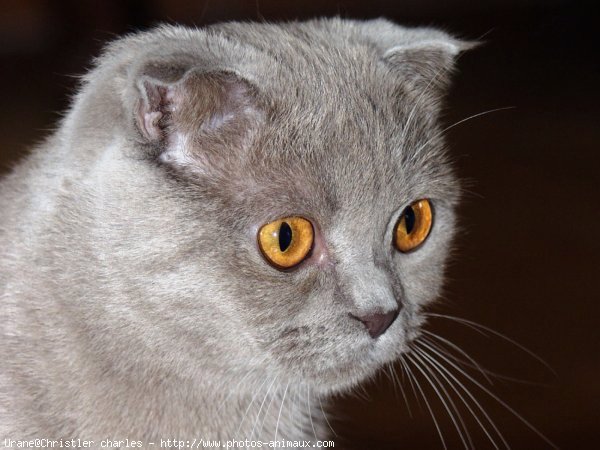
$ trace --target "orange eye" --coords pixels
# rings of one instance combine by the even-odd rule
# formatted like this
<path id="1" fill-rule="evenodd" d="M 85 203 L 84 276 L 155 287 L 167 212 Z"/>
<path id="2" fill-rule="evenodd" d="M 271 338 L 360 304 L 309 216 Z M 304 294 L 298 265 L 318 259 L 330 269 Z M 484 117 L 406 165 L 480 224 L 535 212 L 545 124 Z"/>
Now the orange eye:
<path id="1" fill-rule="evenodd" d="M 312 248 L 314 239 L 314 231 L 311 222 L 304 218 L 300 217 L 287 217 L 269 223 L 262 226 L 257 235 L 259 247 L 263 255 L 270 264 L 279 269 L 288 269 L 297 265 L 305 259 Z"/>
<path id="2" fill-rule="evenodd" d="M 394 243 L 397 249 L 401 252 L 408 252 L 415 249 L 423 243 L 428 236 L 432 227 L 433 217 L 432 209 L 429 200 L 423 199 L 413 203 L 404 209 L 395 230 Z"/>

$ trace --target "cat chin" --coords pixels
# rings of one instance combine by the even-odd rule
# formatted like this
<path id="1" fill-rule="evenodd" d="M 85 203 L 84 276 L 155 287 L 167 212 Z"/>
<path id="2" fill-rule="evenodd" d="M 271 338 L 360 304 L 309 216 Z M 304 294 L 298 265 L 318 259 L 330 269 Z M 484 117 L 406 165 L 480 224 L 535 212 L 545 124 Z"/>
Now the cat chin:
<path id="1" fill-rule="evenodd" d="M 352 336 L 353 345 L 349 346 L 339 346 L 327 353 L 310 351 L 310 358 L 306 354 L 301 358 L 291 358 L 293 347 L 284 347 L 289 351 L 276 351 L 279 368 L 287 373 L 290 381 L 302 384 L 308 384 L 316 391 L 324 394 L 339 393 L 347 391 L 376 375 L 379 370 L 399 360 L 402 356 L 410 351 L 410 343 L 420 336 L 420 327 L 422 320 L 418 314 L 408 314 L 406 311 L 388 331 L 375 340 L 365 335 Z"/>
<path id="2" fill-rule="evenodd" d="M 404 344 L 399 345 L 397 341 L 389 338 L 389 342 L 377 342 L 374 347 L 366 351 L 367 357 L 357 358 L 353 361 L 316 370 L 293 371 L 291 376 L 298 384 L 309 384 L 314 391 L 323 395 L 340 394 L 351 390 L 360 384 L 372 378 L 383 368 L 399 360 L 403 354 L 409 352 L 408 346 Z M 299 380 L 298 373 L 302 374 Z"/>
<path id="3" fill-rule="evenodd" d="M 379 362 L 372 361 L 366 365 L 364 360 L 361 364 L 337 367 L 326 371 L 321 371 L 313 376 L 308 376 L 299 383 L 303 384 L 310 384 L 314 391 L 322 395 L 342 394 L 350 391 L 366 381 L 371 379 L 383 368 L 388 364 L 395 362 L 399 357 L 394 358 L 384 358 Z"/>
<path id="4" fill-rule="evenodd" d="M 335 394 L 342 394 L 350 391 L 361 383 L 375 376 L 379 369 L 378 365 L 370 367 L 364 367 L 359 369 L 352 367 L 339 368 L 306 377 L 301 380 L 296 380 L 300 384 L 306 384 L 311 386 L 311 391 L 324 396 Z"/>

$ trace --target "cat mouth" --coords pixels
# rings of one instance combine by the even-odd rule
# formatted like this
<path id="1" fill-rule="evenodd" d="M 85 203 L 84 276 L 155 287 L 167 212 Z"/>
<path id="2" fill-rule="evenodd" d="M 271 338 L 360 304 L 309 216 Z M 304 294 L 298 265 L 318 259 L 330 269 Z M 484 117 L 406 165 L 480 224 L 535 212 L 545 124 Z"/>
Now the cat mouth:
<path id="1" fill-rule="evenodd" d="M 287 344 L 285 350 L 279 348 L 276 353 L 279 365 L 289 373 L 291 377 L 302 383 L 309 383 L 316 389 L 321 389 L 328 393 L 344 391 L 371 377 L 388 364 L 393 363 L 410 350 L 408 341 L 400 323 L 391 326 L 388 331 L 375 339 L 371 338 L 367 333 L 359 338 L 351 345 L 340 345 L 336 348 L 313 346 L 310 349 L 299 345 Z M 411 337 L 419 332 L 410 332 Z"/>

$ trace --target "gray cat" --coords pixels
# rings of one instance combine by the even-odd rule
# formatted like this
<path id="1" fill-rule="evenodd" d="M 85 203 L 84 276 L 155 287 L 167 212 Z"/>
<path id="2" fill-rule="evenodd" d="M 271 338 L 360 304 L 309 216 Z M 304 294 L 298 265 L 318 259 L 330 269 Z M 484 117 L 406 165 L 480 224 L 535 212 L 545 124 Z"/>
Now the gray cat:
<path id="1" fill-rule="evenodd" d="M 99 442 L 103 439 L 139 439 L 145 447 L 160 439 L 326 439 L 329 435 L 322 407 L 332 394 L 350 389 L 407 351 L 424 321 L 423 308 L 438 296 L 453 235 L 459 186 L 447 159 L 438 123 L 440 105 L 455 58 L 467 45 L 437 30 L 404 28 L 383 20 L 363 22 L 335 19 L 275 25 L 230 23 L 197 30 L 168 26 L 126 37 L 109 45 L 87 76 L 60 128 L 0 184 L 0 439 L 79 438 Z"/>

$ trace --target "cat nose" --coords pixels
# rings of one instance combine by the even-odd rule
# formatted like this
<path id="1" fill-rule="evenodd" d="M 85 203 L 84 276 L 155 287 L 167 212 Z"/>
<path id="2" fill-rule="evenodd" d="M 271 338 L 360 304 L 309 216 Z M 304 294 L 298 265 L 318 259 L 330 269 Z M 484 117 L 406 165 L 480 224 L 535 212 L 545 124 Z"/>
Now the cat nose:
<path id="1" fill-rule="evenodd" d="M 354 318 L 363 323 L 366 327 L 371 337 L 374 339 L 383 334 L 390 326 L 394 321 L 398 315 L 400 309 L 394 309 L 384 313 L 374 313 L 357 315 L 349 314 Z"/>

